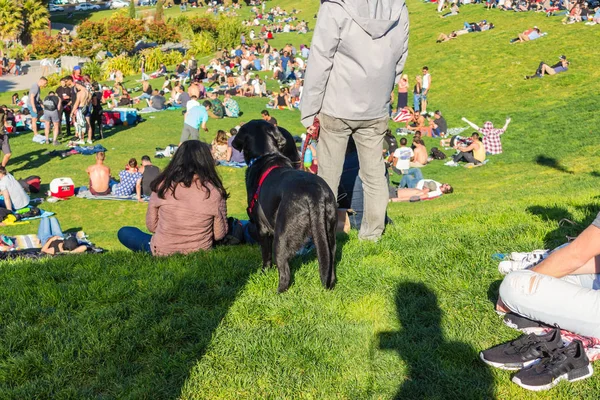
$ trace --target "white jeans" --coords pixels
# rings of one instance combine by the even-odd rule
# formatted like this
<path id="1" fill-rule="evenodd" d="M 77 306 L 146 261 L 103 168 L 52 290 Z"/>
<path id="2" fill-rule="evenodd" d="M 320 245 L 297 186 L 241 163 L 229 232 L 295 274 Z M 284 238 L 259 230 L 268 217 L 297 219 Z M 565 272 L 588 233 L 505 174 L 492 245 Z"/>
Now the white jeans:
<path id="1" fill-rule="evenodd" d="M 505 306 L 513 312 L 531 319 L 543 322 L 550 325 L 558 324 L 563 329 L 585 336 L 600 338 L 600 274 L 572 275 L 566 276 L 560 279 L 545 275 L 529 270 L 521 270 L 512 272 L 506 276 L 500 287 L 500 296 Z"/>

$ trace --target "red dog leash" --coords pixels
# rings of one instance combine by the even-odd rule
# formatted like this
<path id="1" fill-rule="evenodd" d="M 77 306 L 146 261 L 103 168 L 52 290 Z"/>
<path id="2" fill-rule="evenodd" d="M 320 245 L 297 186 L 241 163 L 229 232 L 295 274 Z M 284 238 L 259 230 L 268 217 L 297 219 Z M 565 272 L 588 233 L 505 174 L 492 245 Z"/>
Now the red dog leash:
<path id="1" fill-rule="evenodd" d="M 258 186 L 250 202 L 250 204 L 247 210 L 248 216 L 250 217 L 258 199 L 262 185 L 263 185 L 264 181 L 271 172 L 275 169 L 279 168 L 279 166 L 271 166 L 263 173 L 259 181 Z"/>

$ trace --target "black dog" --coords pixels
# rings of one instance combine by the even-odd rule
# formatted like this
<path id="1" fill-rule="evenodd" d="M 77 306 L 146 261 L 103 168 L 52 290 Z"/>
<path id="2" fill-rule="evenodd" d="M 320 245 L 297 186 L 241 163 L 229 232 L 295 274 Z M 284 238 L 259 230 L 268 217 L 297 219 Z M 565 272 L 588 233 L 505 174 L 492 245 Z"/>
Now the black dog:
<path id="1" fill-rule="evenodd" d="M 232 146 L 243 153 L 248 167 L 246 174 L 246 182 L 249 207 L 247 211 L 251 221 L 256 224 L 262 252 L 263 268 L 271 267 L 273 251 L 279 274 L 278 292 L 287 291 L 290 283 L 290 270 L 288 262 L 303 245 L 307 237 L 311 236 L 316 248 L 321 281 L 326 288 L 332 289 L 336 279 L 334 262 L 336 245 L 336 228 L 337 220 L 335 196 L 323 179 L 315 175 L 295 169 L 290 158 L 294 161 L 300 160 L 291 134 L 284 129 L 276 127 L 263 120 L 255 120 L 244 124 L 232 142 Z"/>

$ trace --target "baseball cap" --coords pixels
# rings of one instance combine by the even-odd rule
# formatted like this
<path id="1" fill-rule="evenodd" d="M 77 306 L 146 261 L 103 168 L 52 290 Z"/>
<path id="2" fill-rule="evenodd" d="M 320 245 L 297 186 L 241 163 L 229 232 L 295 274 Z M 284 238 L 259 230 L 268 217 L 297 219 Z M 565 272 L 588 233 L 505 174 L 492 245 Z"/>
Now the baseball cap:
<path id="1" fill-rule="evenodd" d="M 437 110 L 433 113 L 439 115 L 441 116 L 442 115 L 440 110 Z"/>
<path id="2" fill-rule="evenodd" d="M 74 72 L 76 70 L 81 70 L 81 67 L 78 65 L 73 68 Z"/>
<path id="3" fill-rule="evenodd" d="M 566 56 L 565 55 L 561 55 L 560 58 L 561 60 L 566 59 Z"/>

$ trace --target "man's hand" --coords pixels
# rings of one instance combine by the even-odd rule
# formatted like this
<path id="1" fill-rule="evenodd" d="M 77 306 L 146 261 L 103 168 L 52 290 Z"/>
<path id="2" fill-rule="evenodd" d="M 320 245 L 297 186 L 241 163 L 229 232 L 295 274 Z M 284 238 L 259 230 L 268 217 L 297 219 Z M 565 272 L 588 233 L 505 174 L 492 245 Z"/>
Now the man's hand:
<path id="1" fill-rule="evenodd" d="M 468 122 L 466 118 L 464 117 L 462 117 L 461 120 L 465 122 Z"/>
<path id="2" fill-rule="evenodd" d="M 207 127 L 203 127 L 204 132 L 208 132 L 209 131 Z"/>

